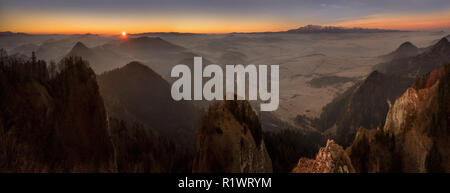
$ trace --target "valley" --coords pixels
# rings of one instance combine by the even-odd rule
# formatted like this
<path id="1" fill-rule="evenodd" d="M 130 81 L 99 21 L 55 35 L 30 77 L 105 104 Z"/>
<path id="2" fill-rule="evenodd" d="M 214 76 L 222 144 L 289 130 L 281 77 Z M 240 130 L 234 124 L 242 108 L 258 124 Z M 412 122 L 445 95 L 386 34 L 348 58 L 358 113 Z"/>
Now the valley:
<path id="1" fill-rule="evenodd" d="M 292 31 L 260 33 L 199 34 L 161 33 L 127 34 L 126 38 L 115 36 L 89 34 L 67 35 L 37 35 L 17 33 L 1 33 L 0 38 L 1 57 L 0 104 L 4 110 L 0 115 L 1 158 L 0 171 L 71 172 L 93 171 L 98 172 L 214 172 L 236 173 L 305 172 L 388 172 L 396 171 L 411 172 L 447 171 L 448 120 L 446 107 L 448 95 L 448 64 L 450 60 L 450 44 L 446 38 L 449 32 L 411 31 L 377 31 L 356 29 L 320 28 L 309 26 Z M 241 68 L 279 64 L 279 104 L 275 111 L 260 111 L 258 107 L 268 102 L 261 100 L 174 100 L 171 86 L 179 80 L 170 73 L 178 64 L 184 64 L 190 71 L 192 79 L 186 80 L 195 89 L 212 82 L 214 78 L 197 74 L 198 63 L 194 62 L 197 56 L 202 58 L 204 66 L 212 64 L 219 69 L 225 69 L 229 65 L 242 64 Z M 47 149 L 52 156 L 38 155 Z M 199 93 L 192 92 L 192 98 L 198 98 Z M 42 133 L 42 140 L 32 133 Z M 416 147 L 415 142 L 420 142 L 424 147 Z M 411 159 L 416 164 L 407 164 Z"/>

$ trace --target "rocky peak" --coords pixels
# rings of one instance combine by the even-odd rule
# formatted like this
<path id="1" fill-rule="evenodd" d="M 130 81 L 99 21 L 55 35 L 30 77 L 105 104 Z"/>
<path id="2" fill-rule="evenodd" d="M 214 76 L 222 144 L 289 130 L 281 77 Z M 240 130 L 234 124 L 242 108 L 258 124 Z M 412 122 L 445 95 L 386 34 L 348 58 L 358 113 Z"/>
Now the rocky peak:
<path id="1" fill-rule="evenodd" d="M 225 101 L 222 105 L 231 112 L 235 119 L 241 124 L 245 126 L 245 128 L 249 129 L 256 144 L 258 147 L 261 143 L 262 139 L 262 130 L 261 125 L 259 121 L 258 116 L 254 113 L 253 109 L 248 102 L 242 102 L 235 100 L 231 101 Z"/>
<path id="2" fill-rule="evenodd" d="M 194 161 L 193 172 L 232 172 L 257 173 L 272 172 L 272 164 L 261 135 L 261 127 L 257 116 L 247 101 L 224 101 L 220 104 L 215 104 L 211 106 L 201 121 L 201 125 L 197 139 L 197 155 Z"/>
<path id="3" fill-rule="evenodd" d="M 448 125 L 450 121 L 448 115 L 450 111 L 450 92 L 450 68 L 448 64 L 440 67 L 422 78 L 417 79 L 415 84 L 406 90 L 404 94 L 400 96 L 390 108 L 385 121 L 384 127 L 374 131 L 368 132 L 363 129 L 359 131 L 352 145 L 347 149 L 352 159 L 353 163 L 358 163 L 358 169 L 362 172 L 391 172 L 395 171 L 408 172 L 446 172 L 450 171 L 449 159 L 450 155 L 448 148 L 450 144 L 448 139 L 449 127 Z"/>
<path id="4" fill-rule="evenodd" d="M 334 142 L 333 140 L 328 140 L 325 147 L 320 148 L 319 151 L 314 159 L 304 158 L 300 158 L 300 159 L 296 167 L 291 171 L 294 173 L 354 173 L 355 171 L 349 157 L 342 147 Z"/>
<path id="5" fill-rule="evenodd" d="M 437 100 L 438 95 L 439 84 L 440 80 L 444 80 L 448 79 L 449 75 L 450 69 L 449 65 L 443 65 L 442 67 L 431 72 L 421 78 L 417 78 L 415 84 L 411 87 L 407 89 L 405 93 L 396 100 L 394 104 L 390 109 L 387 115 L 385 124 L 384 129 L 385 132 L 390 132 L 395 135 L 402 134 L 410 127 L 411 120 L 415 114 L 421 112 L 425 109 L 431 110 L 429 105 L 433 105 L 434 104 L 429 104 L 430 100 Z M 446 84 L 445 81 L 440 84 Z M 443 107 L 437 107 L 440 108 L 446 108 L 445 106 Z M 419 117 L 415 117 L 416 120 Z"/>
<path id="6" fill-rule="evenodd" d="M 136 61 L 133 61 L 118 69 L 121 69 L 117 71 L 122 71 L 123 74 L 125 74 L 137 76 L 142 76 L 142 78 L 159 78 L 162 80 L 158 82 L 168 84 L 166 83 L 165 83 L 159 75 L 147 66 L 141 63 Z"/>
<path id="7" fill-rule="evenodd" d="M 68 56 L 76 56 L 89 57 L 93 55 L 92 51 L 86 46 L 81 42 L 77 42 L 72 48 L 70 51 L 67 55 Z"/>
<path id="8" fill-rule="evenodd" d="M 23 78 L 19 81 L 12 76 L 6 76 L 14 71 L 23 76 L 28 76 L 19 68 L 4 71 L 4 65 L 0 69 L 0 106 L 1 110 L 0 115 L 0 171 L 53 172 L 112 172 L 116 170 L 114 152 L 110 136 L 105 108 L 96 81 L 95 75 L 85 62 L 79 58 L 71 57 L 62 60 L 60 64 L 61 72 L 50 79 Z M 18 67 L 25 65 L 17 61 L 14 65 Z"/>

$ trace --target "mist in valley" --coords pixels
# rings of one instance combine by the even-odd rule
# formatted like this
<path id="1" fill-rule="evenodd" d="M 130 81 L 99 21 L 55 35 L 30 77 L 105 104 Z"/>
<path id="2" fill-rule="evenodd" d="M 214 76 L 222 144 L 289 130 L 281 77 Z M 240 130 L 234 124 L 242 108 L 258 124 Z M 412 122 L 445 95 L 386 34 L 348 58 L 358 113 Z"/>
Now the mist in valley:
<path id="1" fill-rule="evenodd" d="M 269 33 L 192 34 L 174 33 L 155 33 L 129 34 L 124 36 L 88 34 L 62 35 L 57 34 L 43 35 L 4 32 L 0 33 L 0 46 L 13 58 L 11 63 L 35 63 L 39 60 L 46 61 L 49 70 L 65 58 L 80 57 L 87 62 L 95 75 L 96 82 L 113 131 L 113 142 L 119 147 L 120 159 L 118 171 L 180 172 L 203 171 L 202 163 L 214 163 L 215 157 L 201 152 L 218 149 L 236 155 L 243 149 L 223 144 L 237 144 L 238 136 L 265 142 L 256 144 L 250 140 L 245 143 L 250 152 L 263 160 L 264 166 L 249 166 L 252 172 L 290 172 L 301 157 L 313 158 L 320 147 L 331 144 L 326 139 L 336 139 L 339 144 L 345 147 L 354 139 L 357 128 L 367 123 L 373 129 L 383 122 L 389 108 L 387 99 L 394 99 L 412 84 L 413 78 L 408 73 L 420 72 L 421 66 L 414 66 L 406 71 L 395 74 L 396 66 L 422 62 L 430 68 L 448 60 L 447 53 L 448 41 L 438 41 L 449 34 L 444 31 L 372 31 L 368 32 L 322 33 L 289 33 L 285 32 Z M 216 64 L 221 66 L 238 64 L 271 65 L 275 64 L 280 66 L 279 105 L 277 111 L 259 112 L 259 103 L 268 101 L 254 101 L 239 103 L 220 101 L 174 101 L 170 96 L 170 86 L 177 79 L 169 76 L 174 65 L 185 64 L 193 70 L 194 56 L 202 56 L 203 65 Z M 226 164 L 222 167 L 211 166 L 210 171 L 233 172 L 226 168 L 240 164 L 224 162 L 225 159 L 214 164 Z M 384 92 L 385 85 L 391 85 L 392 80 L 396 82 L 388 91 Z M 250 129 L 252 136 L 245 132 L 240 134 L 240 129 Z M 389 69 L 387 75 L 373 71 Z M 128 162 L 123 156 L 133 156 L 133 162 Z M 345 114 L 343 108 L 354 109 Z M 127 143 L 126 139 L 137 139 L 132 143 Z M 206 140 L 211 142 L 210 146 L 202 144 Z M 418 58 L 412 57 L 431 50 Z M 374 97 L 364 102 L 368 94 Z M 145 165 L 149 160 L 157 165 Z M 262 153 L 254 146 L 261 145 Z M 249 113 L 249 106 L 257 113 Z M 229 120 L 220 117 L 235 117 Z M 404 61 L 395 59 L 403 56 Z M 203 77 L 203 84 L 209 79 Z M 363 115 L 360 112 L 373 111 Z M 434 69 L 426 69 L 424 73 Z M 130 151 L 136 148 L 140 151 Z"/>
<path id="2" fill-rule="evenodd" d="M 68 55 L 79 55 L 89 61 L 96 74 L 100 74 L 123 66 L 132 61 L 138 61 L 146 65 L 170 83 L 176 79 L 169 77 L 172 66 L 182 63 L 192 67 L 194 56 L 203 56 L 203 66 L 213 63 L 221 65 L 232 64 L 266 64 L 280 64 L 280 104 L 278 110 L 270 113 L 282 120 L 289 123 L 295 124 L 295 119 L 299 114 L 311 118 L 316 118 L 320 115 L 322 107 L 339 94 L 363 79 L 373 70 L 374 65 L 386 61 L 382 56 L 394 51 L 401 44 L 408 41 L 418 47 L 428 47 L 447 34 L 443 32 L 391 32 L 369 33 L 316 33 L 312 34 L 290 33 L 258 33 L 206 34 L 181 34 L 173 33 L 131 34 L 125 39 L 119 36 L 111 36 L 90 34 L 68 35 L 39 35 L 17 34 L 3 34 L 0 38 L 0 44 L 9 54 L 13 54 L 23 57 L 31 57 L 31 52 L 35 52 L 38 59 L 49 61 L 58 61 Z M 86 46 L 86 51 L 75 46 L 79 42 Z"/>

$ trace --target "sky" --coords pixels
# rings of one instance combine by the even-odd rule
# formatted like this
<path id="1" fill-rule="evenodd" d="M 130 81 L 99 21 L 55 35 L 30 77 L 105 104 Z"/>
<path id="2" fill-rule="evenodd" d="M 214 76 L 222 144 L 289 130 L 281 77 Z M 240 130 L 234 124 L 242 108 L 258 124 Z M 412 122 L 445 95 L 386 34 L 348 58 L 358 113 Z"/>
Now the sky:
<path id="1" fill-rule="evenodd" d="M 125 31 L 129 33 L 156 32 L 226 33 L 231 32 L 247 32 L 280 31 L 296 28 L 307 24 L 332 25 L 347 27 L 381 28 L 388 29 L 415 30 L 433 30 L 450 28 L 450 0 L 96 0 L 0 0 L 0 31 L 7 31 L 31 33 L 87 33 L 116 34 Z"/>

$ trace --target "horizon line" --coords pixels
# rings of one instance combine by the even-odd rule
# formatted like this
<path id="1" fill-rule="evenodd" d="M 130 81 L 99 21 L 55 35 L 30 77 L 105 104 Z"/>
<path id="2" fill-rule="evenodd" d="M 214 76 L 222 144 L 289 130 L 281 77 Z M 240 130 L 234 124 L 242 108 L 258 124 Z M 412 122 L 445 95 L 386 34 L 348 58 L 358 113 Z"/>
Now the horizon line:
<path id="1" fill-rule="evenodd" d="M 444 28 L 422 29 L 416 29 L 410 30 L 390 28 L 366 28 L 357 26 L 351 27 L 346 27 L 338 25 L 323 25 L 310 24 L 304 25 L 299 27 L 286 30 L 276 31 L 252 31 L 244 32 L 246 31 L 223 32 L 193 32 L 171 31 L 145 31 L 133 33 L 125 32 L 129 35 L 138 35 L 142 34 L 151 33 L 157 34 L 159 33 L 164 34 L 168 34 L 172 33 L 177 34 L 205 34 L 205 35 L 209 34 L 213 35 L 214 34 L 220 35 L 221 34 L 242 34 L 263 33 L 278 33 L 287 32 L 290 30 L 294 30 L 303 27 L 311 25 L 315 26 L 328 27 L 339 27 L 347 29 L 355 29 L 378 30 L 382 30 L 396 32 L 410 32 L 433 31 L 441 31 L 450 29 L 450 28 Z M 16 34 L 39 35 L 102 35 L 119 36 L 123 31 L 111 32 L 98 33 L 90 32 L 52 32 L 48 33 L 44 32 L 28 32 L 22 31 L 2 30 L 0 33 L 12 33 Z"/>

